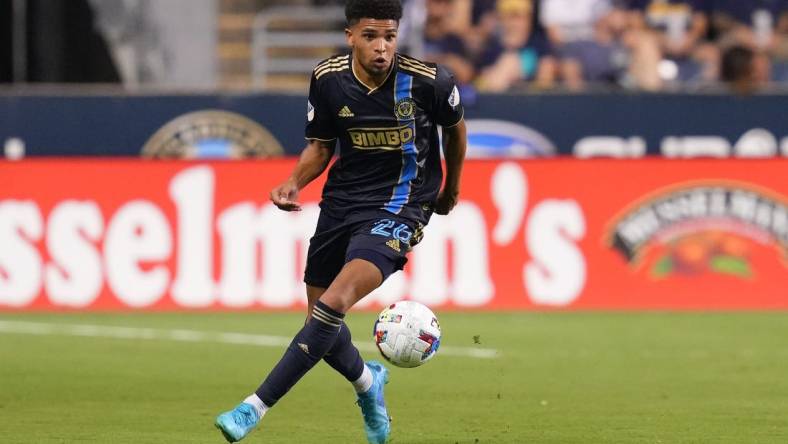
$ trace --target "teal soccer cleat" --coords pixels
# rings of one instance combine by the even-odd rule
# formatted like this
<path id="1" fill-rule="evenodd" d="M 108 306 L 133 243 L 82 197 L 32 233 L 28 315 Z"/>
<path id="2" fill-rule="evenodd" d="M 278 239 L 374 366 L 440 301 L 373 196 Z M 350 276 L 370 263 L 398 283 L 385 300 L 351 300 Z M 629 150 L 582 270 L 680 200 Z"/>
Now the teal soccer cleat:
<path id="1" fill-rule="evenodd" d="M 222 433 L 227 441 L 231 443 L 239 441 L 248 435 L 256 426 L 259 422 L 260 418 L 256 410 L 252 405 L 245 403 L 241 403 L 232 410 L 221 414 L 216 418 L 215 425 Z"/>
<path id="2" fill-rule="evenodd" d="M 364 421 L 365 430 L 369 444 L 384 444 L 389 436 L 390 432 L 390 418 L 388 415 L 384 398 L 384 387 L 388 380 L 388 371 L 381 363 L 374 361 L 370 361 L 365 364 L 373 374 L 373 384 L 367 392 L 358 395 L 358 404 L 361 408 Z"/>

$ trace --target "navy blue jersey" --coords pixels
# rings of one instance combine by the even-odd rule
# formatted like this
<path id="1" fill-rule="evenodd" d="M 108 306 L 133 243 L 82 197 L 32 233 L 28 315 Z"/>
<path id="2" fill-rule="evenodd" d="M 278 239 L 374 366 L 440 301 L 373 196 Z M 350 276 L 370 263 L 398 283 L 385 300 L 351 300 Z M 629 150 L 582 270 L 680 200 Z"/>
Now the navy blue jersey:
<path id="1" fill-rule="evenodd" d="M 438 126 L 450 127 L 459 123 L 464 113 L 453 78 L 443 67 L 398 54 L 384 83 L 379 88 L 371 88 L 362 83 L 353 72 L 351 54 L 329 58 L 316 66 L 311 79 L 306 128 L 306 139 L 328 141 L 339 140 L 340 155 L 331 168 L 323 192 L 321 209 L 341 219 L 349 212 L 368 209 L 381 209 L 425 224 L 442 183 Z"/>

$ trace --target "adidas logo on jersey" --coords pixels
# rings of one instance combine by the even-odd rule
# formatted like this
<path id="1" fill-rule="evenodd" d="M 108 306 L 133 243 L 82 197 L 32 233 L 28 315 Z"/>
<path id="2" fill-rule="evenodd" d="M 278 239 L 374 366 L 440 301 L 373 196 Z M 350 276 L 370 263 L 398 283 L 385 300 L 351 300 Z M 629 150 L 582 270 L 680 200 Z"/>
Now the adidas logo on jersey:
<path id="1" fill-rule="evenodd" d="M 337 116 L 345 118 L 354 117 L 354 113 L 352 112 L 348 106 L 344 106 L 339 112 Z"/>
<path id="2" fill-rule="evenodd" d="M 394 250 L 398 252 L 401 252 L 400 241 L 397 239 L 392 239 L 388 241 L 385 244 Z"/>

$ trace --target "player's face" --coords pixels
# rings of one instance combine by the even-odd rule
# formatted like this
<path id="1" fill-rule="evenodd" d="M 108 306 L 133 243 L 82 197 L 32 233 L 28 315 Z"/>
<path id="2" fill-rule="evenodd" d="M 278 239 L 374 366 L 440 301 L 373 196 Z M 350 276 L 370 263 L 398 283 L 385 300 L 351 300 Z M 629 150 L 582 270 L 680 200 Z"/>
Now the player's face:
<path id="1" fill-rule="evenodd" d="M 397 34 L 398 22 L 394 20 L 385 20 L 364 18 L 346 30 L 348 42 L 353 51 L 353 57 L 367 73 L 374 77 L 385 75 L 391 66 L 397 46 Z"/>

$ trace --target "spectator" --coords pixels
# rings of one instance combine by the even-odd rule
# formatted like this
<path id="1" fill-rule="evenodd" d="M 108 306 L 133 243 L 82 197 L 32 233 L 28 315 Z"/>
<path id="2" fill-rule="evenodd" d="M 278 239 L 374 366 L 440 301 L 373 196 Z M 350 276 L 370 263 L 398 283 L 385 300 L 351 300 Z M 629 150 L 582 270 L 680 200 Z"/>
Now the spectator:
<path id="1" fill-rule="evenodd" d="M 556 62 L 550 51 L 549 44 L 540 36 L 534 32 L 533 3 L 529 0 L 497 0 L 496 9 L 500 26 L 499 35 L 493 38 L 486 50 L 477 61 L 481 74 L 477 81 L 480 90 L 494 92 L 505 91 L 520 81 L 534 81 L 539 88 L 551 87 L 555 84 Z"/>
<path id="2" fill-rule="evenodd" d="M 471 28 L 472 12 L 474 0 L 452 0 L 452 7 L 449 18 L 451 30 L 459 35 L 463 35 L 469 32 Z"/>
<path id="3" fill-rule="evenodd" d="M 610 0 L 541 0 L 541 23 L 547 31 L 547 35 L 559 61 L 559 73 L 570 90 L 580 90 L 586 81 L 596 82 L 615 81 L 619 76 L 624 61 L 618 56 L 622 50 L 613 39 L 613 35 L 607 28 L 606 19 L 613 9 Z"/>
<path id="4" fill-rule="evenodd" d="M 719 53 L 716 47 L 704 41 L 709 29 L 710 0 L 628 0 L 633 28 L 650 32 L 655 35 L 663 60 L 660 65 L 660 71 L 665 80 L 701 80 L 710 81 L 718 79 Z"/>
<path id="5" fill-rule="evenodd" d="M 747 46 L 755 50 L 761 50 L 781 61 L 788 61 L 788 0 L 714 0 L 714 10 L 712 14 L 712 24 L 720 43 L 724 47 L 735 45 Z"/>
<path id="6" fill-rule="evenodd" d="M 497 30 L 498 26 L 496 7 L 496 0 L 474 0 L 472 4 L 470 26 L 468 32 L 463 34 L 466 46 L 475 59 L 484 52 L 484 46 L 490 42 Z"/>
<path id="7" fill-rule="evenodd" d="M 452 23 L 449 19 L 455 0 L 426 0 L 426 15 L 424 31 L 424 56 L 425 60 L 442 64 L 452 71 L 457 81 L 462 84 L 469 84 L 475 76 L 475 69 L 469 58 L 469 54 L 466 48 L 464 39 L 452 31 Z"/>
<path id="8" fill-rule="evenodd" d="M 769 60 L 763 53 L 759 53 L 746 46 L 734 46 L 724 51 L 722 56 L 721 73 L 722 81 L 730 87 L 731 91 L 742 95 L 755 93 L 769 82 L 769 75 L 770 71 Z"/>

